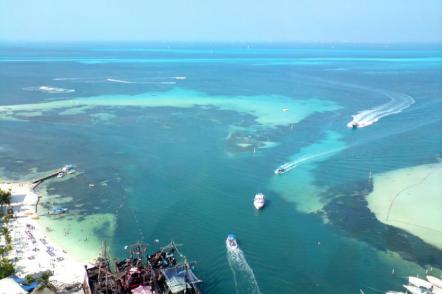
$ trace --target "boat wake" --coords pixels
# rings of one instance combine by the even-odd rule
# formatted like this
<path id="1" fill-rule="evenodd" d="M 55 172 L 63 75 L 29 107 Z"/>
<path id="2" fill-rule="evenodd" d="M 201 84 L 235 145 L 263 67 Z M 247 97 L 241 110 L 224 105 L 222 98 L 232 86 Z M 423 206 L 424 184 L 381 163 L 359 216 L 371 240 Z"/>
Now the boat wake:
<path id="1" fill-rule="evenodd" d="M 237 294 L 242 293 L 246 293 L 261 294 L 260 290 L 253 271 L 247 262 L 245 257 L 241 249 L 231 249 L 227 248 L 227 259 L 231 270 L 233 275 L 236 292 Z"/>
<path id="2" fill-rule="evenodd" d="M 123 80 L 108 78 L 105 80 L 109 82 L 119 83 L 128 84 L 132 84 L 137 83 L 132 81 Z"/>
<path id="3" fill-rule="evenodd" d="M 415 101 L 411 96 L 404 94 L 386 91 L 377 91 L 390 98 L 391 100 L 387 103 L 383 104 L 372 109 L 364 110 L 351 117 L 353 117 L 352 121 L 347 124 L 347 127 L 352 128 L 356 127 L 360 128 L 369 126 L 375 123 L 384 117 L 402 112 L 405 109 L 412 105 Z"/>
<path id="4" fill-rule="evenodd" d="M 309 161 L 321 158 L 322 157 L 341 151 L 344 148 L 339 148 L 332 150 L 314 154 L 306 156 L 301 157 L 293 161 L 285 163 L 278 167 L 275 172 L 279 170 L 283 170 L 284 172 L 283 173 L 289 172 L 291 170 Z"/>

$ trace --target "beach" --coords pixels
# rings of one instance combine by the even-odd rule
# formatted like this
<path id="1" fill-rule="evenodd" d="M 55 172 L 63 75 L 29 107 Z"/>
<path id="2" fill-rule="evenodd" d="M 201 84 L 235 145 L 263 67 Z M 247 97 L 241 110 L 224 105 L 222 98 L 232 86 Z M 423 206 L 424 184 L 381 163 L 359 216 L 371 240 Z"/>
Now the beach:
<path id="1" fill-rule="evenodd" d="M 35 213 L 35 208 L 39 195 L 33 191 L 33 184 L 29 182 L 18 182 L 14 183 L 0 183 L 0 189 L 7 191 L 11 191 L 11 205 L 14 210 L 14 218 L 9 221 L 9 228 L 11 232 L 13 249 L 8 256 L 14 262 L 16 270 L 16 275 L 22 278 L 29 274 L 34 274 L 49 270 L 55 273 L 50 278 L 50 282 L 56 285 L 70 285 L 83 284 L 85 276 L 85 269 L 84 264 L 76 260 L 66 251 L 54 244 L 47 236 L 46 229 L 42 228 Z M 83 293 L 80 289 L 78 293 Z"/>
<path id="2" fill-rule="evenodd" d="M 442 183 L 440 180 L 442 177 L 442 163 L 436 163 L 395 170 L 374 176 L 374 187 L 373 191 L 367 198 L 369 208 L 381 222 L 404 230 L 420 238 L 426 242 L 442 250 L 442 232 L 440 226 L 442 222 L 442 216 L 439 211 L 442 211 Z"/>

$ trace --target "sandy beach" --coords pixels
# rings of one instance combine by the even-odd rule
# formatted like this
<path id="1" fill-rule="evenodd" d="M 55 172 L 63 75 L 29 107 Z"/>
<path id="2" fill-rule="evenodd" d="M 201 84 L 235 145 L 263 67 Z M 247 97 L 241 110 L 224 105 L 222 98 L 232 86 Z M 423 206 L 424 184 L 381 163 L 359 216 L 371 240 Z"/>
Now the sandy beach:
<path id="1" fill-rule="evenodd" d="M 14 260 L 16 271 L 16 276 L 23 277 L 28 274 L 38 273 L 46 270 L 50 270 L 55 273 L 49 280 L 56 285 L 70 285 L 84 282 L 85 272 L 84 264 L 74 259 L 68 252 L 57 246 L 48 238 L 44 228 L 39 225 L 38 217 L 35 213 L 35 205 L 38 199 L 38 195 L 34 192 L 32 183 L 22 182 L 20 183 L 0 183 L 0 189 L 12 192 L 11 203 L 14 210 L 15 218 L 10 220 L 9 227 L 13 241 L 13 250 L 9 253 L 9 258 Z M 78 293 L 83 293 L 82 290 Z"/>
<path id="2" fill-rule="evenodd" d="M 373 191 L 367 198 L 369 208 L 381 222 L 400 228 L 417 236 L 426 242 L 442 250 L 442 230 L 440 224 L 442 224 L 442 163 L 437 163 L 401 169 L 373 176 L 374 186 Z"/>

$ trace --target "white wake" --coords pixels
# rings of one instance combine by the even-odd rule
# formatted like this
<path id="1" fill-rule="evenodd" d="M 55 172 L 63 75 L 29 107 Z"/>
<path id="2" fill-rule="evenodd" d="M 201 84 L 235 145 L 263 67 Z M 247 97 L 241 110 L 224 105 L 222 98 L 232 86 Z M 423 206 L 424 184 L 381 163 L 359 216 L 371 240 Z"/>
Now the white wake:
<path id="1" fill-rule="evenodd" d="M 342 148 L 337 148 L 335 149 L 323 152 L 317 153 L 311 155 L 303 156 L 297 159 L 283 164 L 278 167 L 277 170 L 281 169 L 285 169 L 284 173 L 289 171 L 309 161 L 318 159 L 323 157 L 340 151 L 344 149 Z"/>
<path id="2" fill-rule="evenodd" d="M 404 94 L 387 91 L 377 91 L 391 99 L 389 102 L 378 106 L 372 109 L 364 110 L 359 112 L 355 115 L 351 116 L 353 117 L 352 121 L 347 124 L 347 127 L 352 128 L 354 125 L 360 128 L 369 126 L 377 122 L 382 118 L 391 115 L 399 113 L 413 104 L 415 101 L 411 96 Z"/>
<path id="3" fill-rule="evenodd" d="M 231 270 L 233 275 L 236 291 L 236 293 L 246 293 L 261 294 L 260 290 L 253 271 L 249 265 L 241 249 L 231 249 L 227 248 L 227 259 Z"/>

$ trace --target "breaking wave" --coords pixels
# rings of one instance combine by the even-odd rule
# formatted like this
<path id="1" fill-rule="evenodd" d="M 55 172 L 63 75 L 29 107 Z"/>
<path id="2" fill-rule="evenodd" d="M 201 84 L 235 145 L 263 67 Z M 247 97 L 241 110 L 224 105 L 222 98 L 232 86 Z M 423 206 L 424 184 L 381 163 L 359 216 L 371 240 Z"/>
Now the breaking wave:
<path id="1" fill-rule="evenodd" d="M 67 93 L 71 93 L 75 92 L 75 89 L 67 89 L 54 87 L 46 86 L 40 86 L 38 87 L 27 87 L 23 88 L 23 90 L 28 91 L 35 91 L 45 93 L 58 94 Z"/>
<path id="2" fill-rule="evenodd" d="M 354 115 L 352 121 L 347 124 L 347 127 L 352 128 L 354 125 L 360 128 L 369 126 L 377 122 L 382 118 L 390 115 L 397 114 L 401 112 L 405 109 L 412 105 L 415 101 L 411 96 L 404 94 L 387 91 L 377 91 L 391 99 L 389 102 L 376 107 L 375 108 L 361 111 Z"/>
<path id="3" fill-rule="evenodd" d="M 246 293 L 261 294 L 260 290 L 253 271 L 249 265 L 241 249 L 237 249 L 233 250 L 227 248 L 227 259 L 231 270 L 233 275 L 236 293 Z"/>

